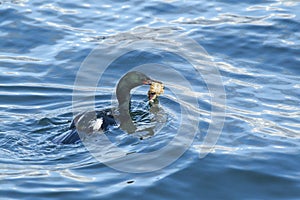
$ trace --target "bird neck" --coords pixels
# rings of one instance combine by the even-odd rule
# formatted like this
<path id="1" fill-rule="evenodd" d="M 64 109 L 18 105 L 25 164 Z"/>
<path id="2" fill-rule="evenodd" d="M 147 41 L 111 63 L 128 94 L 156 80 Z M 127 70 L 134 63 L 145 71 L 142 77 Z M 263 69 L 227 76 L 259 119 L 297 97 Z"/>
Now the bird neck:
<path id="1" fill-rule="evenodd" d="M 121 128 L 129 133 L 132 133 L 137 129 L 132 121 L 130 114 L 130 90 L 144 83 L 139 83 L 136 78 L 136 74 L 130 73 L 128 73 L 128 74 L 123 77 L 122 77 L 117 86 L 116 93 L 118 101 L 119 107 L 118 105 L 119 111 L 119 119 L 121 124 Z"/>
<path id="2" fill-rule="evenodd" d="M 119 106 L 120 112 L 126 111 L 129 112 L 130 106 L 130 92 L 132 88 L 129 87 L 124 81 L 120 81 L 117 87 L 117 88 L 116 92 Z"/>
<path id="3" fill-rule="evenodd" d="M 131 88 L 126 87 L 119 84 L 117 88 L 117 97 L 119 105 L 118 107 L 119 109 L 119 114 L 120 126 L 121 128 L 129 133 L 131 133 L 135 132 L 136 128 L 133 122 L 132 121 L 130 114 L 130 94 Z"/>

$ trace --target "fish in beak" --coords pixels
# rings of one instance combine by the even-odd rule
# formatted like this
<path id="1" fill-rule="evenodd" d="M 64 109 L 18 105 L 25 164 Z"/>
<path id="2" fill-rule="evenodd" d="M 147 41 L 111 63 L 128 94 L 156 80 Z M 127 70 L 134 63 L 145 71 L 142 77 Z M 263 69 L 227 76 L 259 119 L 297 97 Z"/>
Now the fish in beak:
<path id="1" fill-rule="evenodd" d="M 149 102 L 154 102 L 155 99 L 160 95 L 164 93 L 164 86 L 162 82 L 156 81 L 152 81 L 151 85 L 150 83 L 150 88 L 148 92 L 148 98 Z"/>

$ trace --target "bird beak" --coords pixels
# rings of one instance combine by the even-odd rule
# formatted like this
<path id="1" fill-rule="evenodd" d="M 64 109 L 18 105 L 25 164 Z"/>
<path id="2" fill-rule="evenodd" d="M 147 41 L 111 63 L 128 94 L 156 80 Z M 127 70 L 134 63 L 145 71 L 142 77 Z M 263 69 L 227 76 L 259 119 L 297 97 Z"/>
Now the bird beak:
<path id="1" fill-rule="evenodd" d="M 143 80 L 143 84 L 147 85 L 151 85 L 153 81 L 154 80 L 148 79 L 144 81 Z"/>
<path id="2" fill-rule="evenodd" d="M 143 81 L 143 84 L 148 85 L 150 85 L 154 82 L 162 84 L 162 82 L 160 81 L 155 80 L 151 79 L 146 79 L 148 80 Z"/>

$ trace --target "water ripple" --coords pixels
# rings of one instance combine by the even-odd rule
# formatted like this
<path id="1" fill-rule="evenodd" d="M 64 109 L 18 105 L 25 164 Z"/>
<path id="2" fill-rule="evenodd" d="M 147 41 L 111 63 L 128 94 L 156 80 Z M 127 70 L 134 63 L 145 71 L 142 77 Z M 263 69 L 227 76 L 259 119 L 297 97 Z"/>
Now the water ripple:
<path id="1" fill-rule="evenodd" d="M 17 62 L 39 62 L 42 61 L 36 58 L 34 58 L 19 56 L 8 56 L 0 55 L 0 60 L 10 61 Z"/>
<path id="2" fill-rule="evenodd" d="M 212 26 L 226 24 L 251 24 L 255 25 L 268 26 L 272 24 L 270 23 L 265 20 L 273 16 L 259 16 L 261 17 L 253 16 L 246 16 L 236 15 L 229 13 L 223 13 L 225 14 L 220 14 L 219 16 L 209 19 L 204 18 L 206 17 L 199 17 L 192 19 L 182 17 L 176 20 L 171 21 L 171 23 L 188 24 L 192 24 L 197 25 L 197 24 L 205 26 Z"/>
<path id="3" fill-rule="evenodd" d="M 53 10 L 59 12 L 63 14 L 80 14 L 80 12 L 74 9 L 65 9 L 58 6 L 56 6 L 52 4 L 46 4 L 42 6 L 39 8 L 44 9 L 48 9 Z"/>

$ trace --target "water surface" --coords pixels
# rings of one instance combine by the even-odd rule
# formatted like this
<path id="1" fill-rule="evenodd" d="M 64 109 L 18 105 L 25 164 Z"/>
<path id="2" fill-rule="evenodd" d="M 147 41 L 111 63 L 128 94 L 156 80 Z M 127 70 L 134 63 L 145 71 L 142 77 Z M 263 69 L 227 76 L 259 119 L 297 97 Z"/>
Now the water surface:
<path id="1" fill-rule="evenodd" d="M 295 1 L 146 1 L 133 1 L 129 2 L 113 1 L 77 1 L 67 2 L 46 0 L 37 2 L 23 0 L 15 1 L 1 0 L 0 5 L 0 139 L 0 197 L 4 199 L 53 199 L 57 198 L 112 199 L 131 199 L 136 197 L 146 199 L 300 199 L 300 173 L 299 169 L 300 157 L 300 99 L 300 72 L 299 68 L 300 28 L 299 3 Z M 180 68 L 203 97 L 199 102 L 200 121 L 198 132 L 193 144 L 183 156 L 171 165 L 159 171 L 151 173 L 134 174 L 117 171 L 98 162 L 81 143 L 72 145 L 60 145 L 53 143 L 52 139 L 66 131 L 72 119 L 72 95 L 75 78 L 81 64 L 93 49 L 109 38 L 120 39 L 121 34 L 147 29 L 145 28 L 179 30 L 199 43 L 212 57 L 221 74 L 226 93 L 226 117 L 223 130 L 214 150 L 203 159 L 198 158 L 201 143 L 205 137 L 210 120 L 211 103 L 209 94 L 204 83 L 183 60 L 170 55 L 163 55 L 157 52 L 151 54 L 133 53 L 123 57 L 124 68 L 146 61 L 162 64 L 167 57 L 167 64 Z M 148 150 L 159 148 L 169 140 L 179 120 L 180 111 L 170 92 L 163 97 L 161 103 L 169 115 L 168 130 L 142 141 L 134 137 L 122 137 L 121 144 L 130 148 L 133 143 Z M 97 89 L 96 102 L 99 108 L 110 108 L 113 86 L 109 86 L 104 89 Z M 134 98 L 136 104 L 140 103 L 147 88 L 139 88 Z M 121 74 L 120 70 L 115 70 L 107 77 L 115 81 Z"/>

